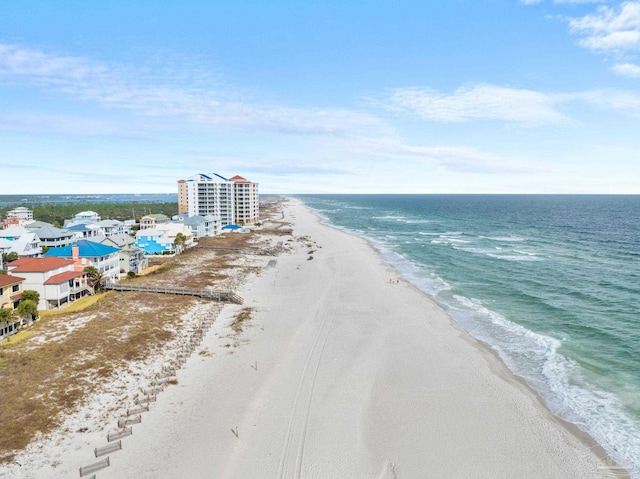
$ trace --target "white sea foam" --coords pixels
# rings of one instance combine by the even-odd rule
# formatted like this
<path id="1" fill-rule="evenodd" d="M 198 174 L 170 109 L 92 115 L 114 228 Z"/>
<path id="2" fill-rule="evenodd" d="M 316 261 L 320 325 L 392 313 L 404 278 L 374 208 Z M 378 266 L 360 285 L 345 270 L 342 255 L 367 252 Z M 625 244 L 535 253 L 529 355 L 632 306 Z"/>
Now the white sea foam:
<path id="1" fill-rule="evenodd" d="M 580 346 L 580 338 L 574 339 L 566 331 L 558 333 L 558 337 L 534 332 L 493 311 L 497 306 L 457 294 L 451 285 L 433 272 L 451 265 L 449 261 L 463 259 L 475 268 L 488 267 L 486 274 L 490 277 L 495 274 L 498 267 L 504 269 L 508 264 L 499 265 L 497 261 L 529 262 L 554 260 L 579 260 L 588 265 L 599 264 L 610 266 L 605 260 L 589 251 L 585 252 L 564 242 L 529 238 L 526 234 L 510 234 L 516 231 L 511 227 L 491 235 L 492 224 L 488 227 L 484 236 L 456 231 L 433 231 L 429 226 L 418 232 L 419 225 L 410 234 L 417 241 L 414 246 L 398 245 L 391 238 L 370 240 L 386 260 L 394 266 L 404 278 L 435 298 L 459 324 L 477 338 L 495 349 L 514 373 L 524 378 L 541 396 L 555 414 L 577 425 L 595 438 L 617 462 L 632 471 L 632 477 L 640 479 L 640 420 L 626 410 L 639 401 L 625 397 L 625 391 L 607 387 L 606 382 L 599 387 L 582 367 L 564 354 L 563 342 L 576 341 L 572 346 Z M 455 217 L 450 221 L 437 221 L 440 229 L 459 228 L 460 222 Z M 463 276 L 469 271 L 457 271 L 462 284 L 468 281 L 470 288 L 474 280 Z M 377 229 L 380 234 L 395 223 L 385 221 Z M 634 375 L 629 383 L 628 394 L 636 394 Z M 521 269 L 536 274 L 533 264 Z M 397 245 L 406 250 L 406 256 L 396 252 Z M 555 324 L 553 320 L 543 322 L 547 329 Z M 505 291 L 493 296 L 498 299 L 510 293 Z M 483 256 L 496 262 L 483 261 Z M 550 286 L 558 281 L 544 282 Z M 468 254 L 478 255 L 473 260 Z"/>
<path id="2" fill-rule="evenodd" d="M 507 261 L 541 261 L 541 258 L 537 257 L 538 256 L 522 255 L 496 254 L 487 254 L 487 256 L 497 259 Z"/>
<path id="3" fill-rule="evenodd" d="M 371 217 L 374 219 L 383 220 L 395 220 L 393 221 L 400 220 L 405 220 L 406 218 L 405 216 L 385 215 L 383 216 L 375 216 Z"/>
<path id="4" fill-rule="evenodd" d="M 533 252 L 520 250 L 514 249 L 513 251 L 516 253 L 524 255 L 533 256 L 537 256 L 537 253 Z"/>
<path id="5" fill-rule="evenodd" d="M 472 243 L 471 241 L 467 240 L 465 240 L 453 237 L 445 236 L 441 236 L 442 239 L 447 241 L 451 243 L 458 244 L 468 244 Z"/>
<path id="6" fill-rule="evenodd" d="M 522 237 L 514 236 L 491 237 L 486 236 L 480 236 L 480 238 L 494 241 L 507 242 L 522 242 L 527 241 L 527 239 Z"/>
<path id="7" fill-rule="evenodd" d="M 512 371 L 526 379 L 529 384 L 540 393 L 551 410 L 560 417 L 577 425 L 596 439 L 616 461 L 630 470 L 640 471 L 640 423 L 626 412 L 622 403 L 616 395 L 594 387 L 584 378 L 576 364 L 560 353 L 562 342 L 558 339 L 537 333 L 508 320 L 501 315 L 485 307 L 481 301 L 453 294 L 450 300 L 443 305 L 451 315 L 476 337 L 494 348 Z"/>

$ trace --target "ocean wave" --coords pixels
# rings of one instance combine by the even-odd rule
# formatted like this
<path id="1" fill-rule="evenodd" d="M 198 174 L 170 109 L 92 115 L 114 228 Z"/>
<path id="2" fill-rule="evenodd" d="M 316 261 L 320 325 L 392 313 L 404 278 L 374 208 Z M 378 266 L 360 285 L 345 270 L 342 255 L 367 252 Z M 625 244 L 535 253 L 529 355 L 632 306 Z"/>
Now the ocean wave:
<path id="1" fill-rule="evenodd" d="M 395 220 L 393 221 L 402 220 L 406 220 L 406 216 L 389 215 L 386 215 L 382 216 L 373 216 L 372 219 L 381 220 Z"/>
<path id="2" fill-rule="evenodd" d="M 507 319 L 503 316 L 487 308 L 482 301 L 452 294 L 452 301 L 445 301 L 445 309 L 473 335 L 495 349 L 511 370 L 522 377 L 541 395 L 552 412 L 562 418 L 576 424 L 600 443 L 618 463 L 632 470 L 640 471 L 640 433 L 640 422 L 628 414 L 622 401 L 615 394 L 596 388 L 584 377 L 576 363 L 560 353 L 562 341 L 553 337 L 536 333 Z"/>
<path id="3" fill-rule="evenodd" d="M 527 238 L 516 236 L 502 236 L 496 237 L 484 236 L 480 236 L 480 238 L 494 241 L 505 242 L 522 242 L 527 241 Z"/>
<path id="4" fill-rule="evenodd" d="M 525 251 L 521 250 L 514 249 L 513 251 L 516 253 L 524 255 L 533 256 L 537 256 L 538 254 L 534 252 Z"/>
<path id="5" fill-rule="evenodd" d="M 498 254 L 487 254 L 487 256 L 497 259 L 507 261 L 513 261 L 517 262 L 522 261 L 540 261 L 543 259 L 536 256 L 524 255 L 520 255 Z"/>
<path id="6" fill-rule="evenodd" d="M 525 252 L 521 252 L 514 250 L 505 250 L 499 247 L 488 248 L 466 247 L 460 246 L 456 243 L 439 240 L 433 240 L 430 242 L 437 245 L 439 241 L 442 244 L 452 244 L 453 249 L 479 255 L 481 255 L 504 261 L 541 261 L 544 259 L 533 253 Z"/>

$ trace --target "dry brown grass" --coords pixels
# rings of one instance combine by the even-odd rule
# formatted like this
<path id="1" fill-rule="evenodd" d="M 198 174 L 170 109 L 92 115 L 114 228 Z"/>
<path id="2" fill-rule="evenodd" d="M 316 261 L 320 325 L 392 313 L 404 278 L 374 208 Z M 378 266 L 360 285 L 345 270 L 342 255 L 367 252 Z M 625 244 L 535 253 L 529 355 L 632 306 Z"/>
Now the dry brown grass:
<path id="1" fill-rule="evenodd" d="M 172 337 L 171 326 L 178 326 L 180 314 L 195 302 L 193 298 L 167 296 L 144 293 L 110 293 L 81 313 L 71 313 L 64 319 L 71 320 L 82 314 L 94 314 L 95 318 L 59 341 L 49 341 L 35 347 L 27 342 L 5 345 L 0 351 L 3 366 L 0 370 L 0 401 L 5 412 L 0 417 L 0 462 L 9 461 L 13 455 L 12 451 L 24 448 L 37 432 L 45 433 L 59 425 L 63 414 L 79 405 L 84 395 L 112 375 L 129 360 L 143 359 L 148 355 L 158 351 L 159 346 Z M 34 337 L 44 333 L 47 323 L 33 325 Z M 135 312 L 135 306 L 145 306 L 146 312 Z M 131 306 L 123 310 L 123 303 Z"/>
<path id="2" fill-rule="evenodd" d="M 66 310 L 54 315 L 47 315 L 28 330 L 33 337 L 23 341 L 6 343 L 0 347 L 0 403 L 4 412 L 0 415 L 0 463 L 11 461 L 16 451 L 24 448 L 39 433 L 46 434 L 61 424 L 63 414 L 80 406 L 86 395 L 107 382 L 131 361 L 140 360 L 163 352 L 163 345 L 172 338 L 182 322 L 181 315 L 201 300 L 191 297 L 132 292 L 122 293 L 110 292 L 86 302 L 86 308 L 80 311 Z M 147 275 L 129 280 L 141 284 L 171 284 L 184 286 L 220 289 L 232 288 L 238 277 L 258 270 L 238 254 L 194 248 L 174 258 L 160 257 L 151 259 L 155 269 Z M 259 247 L 265 244 L 263 231 L 258 235 L 251 233 L 234 233 L 201 240 L 201 244 L 228 247 Z M 251 308 L 244 308 L 234 321 L 232 327 L 237 334 L 251 318 Z M 74 321 L 81 325 L 68 332 L 63 326 Z M 57 328 L 65 333 L 56 337 L 50 333 Z"/>
<path id="3" fill-rule="evenodd" d="M 230 324 L 230 326 L 236 334 L 242 333 L 246 323 L 252 319 L 253 308 L 249 307 L 245 307 L 235 316 L 233 321 Z"/>

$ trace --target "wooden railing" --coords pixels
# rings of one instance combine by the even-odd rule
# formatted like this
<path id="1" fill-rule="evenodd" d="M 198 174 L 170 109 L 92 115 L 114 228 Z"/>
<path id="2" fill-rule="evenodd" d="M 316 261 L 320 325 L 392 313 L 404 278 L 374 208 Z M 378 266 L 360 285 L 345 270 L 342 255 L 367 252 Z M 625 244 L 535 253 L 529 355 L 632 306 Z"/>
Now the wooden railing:
<path id="1" fill-rule="evenodd" d="M 208 290 L 186 288 L 166 287 L 136 285 L 114 284 L 109 284 L 104 286 L 104 290 L 125 291 L 150 292 L 154 293 L 195 296 L 220 302 L 228 302 L 238 304 L 243 304 L 243 300 L 240 296 L 229 290 L 220 290 L 216 291 Z"/>
<path id="2" fill-rule="evenodd" d="M 194 248 L 204 249 L 223 252 L 231 252 L 243 254 L 257 255 L 268 256 L 272 256 L 278 254 L 278 247 L 270 248 L 234 247 L 223 247 L 213 246 L 199 245 Z"/>

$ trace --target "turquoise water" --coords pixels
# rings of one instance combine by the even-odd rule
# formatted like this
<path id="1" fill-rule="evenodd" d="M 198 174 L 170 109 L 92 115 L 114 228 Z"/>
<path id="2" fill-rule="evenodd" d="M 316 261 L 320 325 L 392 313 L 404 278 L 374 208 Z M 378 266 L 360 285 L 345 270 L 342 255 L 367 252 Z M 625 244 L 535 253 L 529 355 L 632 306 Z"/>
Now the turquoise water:
<path id="1" fill-rule="evenodd" d="M 364 237 L 409 281 L 430 295 L 466 330 L 495 349 L 513 372 L 523 378 L 541 395 L 553 413 L 591 434 L 615 460 L 632 471 L 632 477 L 640 477 L 640 217 L 640 196 L 540 195 L 301 195 L 297 196 L 328 223 Z"/>

